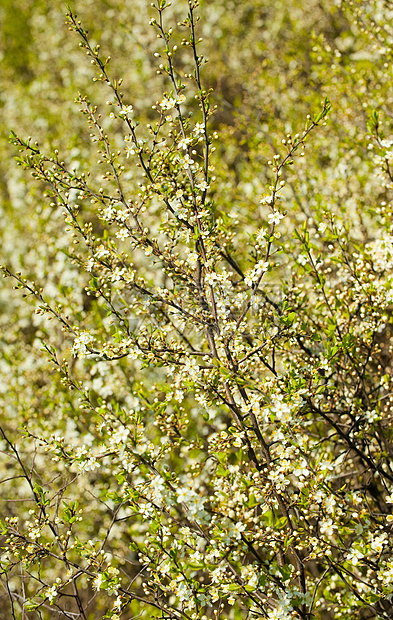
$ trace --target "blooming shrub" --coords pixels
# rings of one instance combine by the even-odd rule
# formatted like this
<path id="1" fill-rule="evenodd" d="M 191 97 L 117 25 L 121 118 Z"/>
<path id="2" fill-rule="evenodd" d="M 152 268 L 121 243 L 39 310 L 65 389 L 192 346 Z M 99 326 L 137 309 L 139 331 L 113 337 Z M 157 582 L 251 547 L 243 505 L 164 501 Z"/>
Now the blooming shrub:
<path id="1" fill-rule="evenodd" d="M 391 618 L 393 586 L 392 541 L 393 505 L 392 366 L 393 237 L 391 231 L 392 148 L 390 79 L 385 60 L 393 55 L 388 2 L 320 6 L 323 29 L 304 40 L 309 25 L 297 2 L 285 28 L 272 1 L 229 5 L 240 17 L 233 33 L 227 2 L 204 3 L 155 1 L 149 23 L 158 41 L 146 34 L 146 54 L 153 58 L 157 81 L 140 97 L 110 70 L 110 61 L 70 9 L 67 22 L 94 68 L 92 94 L 80 94 L 76 100 L 90 130 L 74 138 L 74 152 L 11 134 L 11 143 L 20 150 L 17 162 L 35 178 L 25 195 L 37 208 L 26 235 L 19 223 L 25 251 L 10 250 L 3 273 L 24 296 L 23 301 L 8 288 L 2 321 L 5 336 L 1 348 L 1 467 L 3 504 L 1 574 L 10 617 L 45 618 L 212 618 L 325 619 Z M 203 55 L 203 32 L 214 39 L 211 50 L 219 68 L 210 70 Z M 255 46 L 233 49 L 230 37 L 242 35 Z M 229 73 L 223 73 L 223 49 L 227 49 Z M 273 38 L 273 32 L 287 35 L 285 46 Z M 244 76 L 239 70 L 239 61 L 251 70 Z M 254 36 L 268 24 L 257 45 Z"/>

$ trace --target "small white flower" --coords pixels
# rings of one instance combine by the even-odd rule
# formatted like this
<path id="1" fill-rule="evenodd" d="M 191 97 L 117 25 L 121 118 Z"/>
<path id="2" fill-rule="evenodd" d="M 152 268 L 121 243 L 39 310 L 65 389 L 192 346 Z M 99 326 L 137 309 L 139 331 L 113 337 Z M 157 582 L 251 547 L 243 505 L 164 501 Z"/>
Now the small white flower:
<path id="1" fill-rule="evenodd" d="M 85 445 L 83 445 L 76 448 L 75 454 L 76 458 L 80 458 L 83 456 L 88 454 L 88 452 Z"/>
<path id="2" fill-rule="evenodd" d="M 190 252 L 187 257 L 187 261 L 190 265 L 190 266 L 194 267 L 197 263 L 199 256 L 197 252 Z"/>
<path id="3" fill-rule="evenodd" d="M 82 331 L 75 339 L 73 344 L 72 351 L 74 357 L 78 357 L 83 358 L 89 353 L 88 348 L 94 341 L 93 337 L 90 333 L 86 331 Z"/>
<path id="4" fill-rule="evenodd" d="M 233 442 L 233 445 L 236 447 L 242 447 L 243 443 L 243 441 L 241 437 L 237 436 L 237 438 L 236 436 Z"/>
<path id="5" fill-rule="evenodd" d="M 303 458 L 297 465 L 295 469 L 293 470 L 293 474 L 296 476 L 301 476 L 305 477 L 309 476 L 311 472 L 309 471 L 307 463 Z"/>
<path id="6" fill-rule="evenodd" d="M 245 526 L 243 523 L 239 522 L 238 521 L 235 525 L 234 523 L 231 533 L 235 539 L 240 540 L 241 538 L 241 533 L 245 530 Z"/>
<path id="7" fill-rule="evenodd" d="M 132 115 L 133 111 L 133 107 L 132 105 L 128 105 L 122 107 L 121 111 L 118 112 L 119 116 L 124 117 L 129 117 Z"/>
<path id="8" fill-rule="evenodd" d="M 387 565 L 386 570 L 382 573 L 383 583 L 385 586 L 390 584 L 393 583 L 393 563 L 389 562 Z"/>
<path id="9" fill-rule="evenodd" d="M 381 141 L 381 146 L 386 149 L 389 149 L 393 144 L 393 140 L 391 139 L 385 139 Z"/>
<path id="10" fill-rule="evenodd" d="M 86 262 L 85 265 L 85 269 L 89 272 L 91 272 L 94 266 L 95 260 L 94 262 L 94 258 L 90 257 Z"/>
<path id="11" fill-rule="evenodd" d="M 276 211 L 268 215 L 268 223 L 271 224 L 277 225 L 279 224 L 281 219 L 283 219 L 284 215 L 277 211 Z"/>
<path id="12" fill-rule="evenodd" d="M 56 586 L 53 586 L 46 591 L 46 595 L 50 603 L 55 599 L 57 595 L 57 591 Z"/>
<path id="13" fill-rule="evenodd" d="M 252 270 L 248 271 L 245 276 L 245 284 L 251 287 L 255 281 L 256 283 L 263 272 L 268 271 L 269 263 L 262 260 L 257 262 Z"/>
<path id="14" fill-rule="evenodd" d="M 97 461 L 96 457 L 92 456 L 91 458 L 85 460 L 77 461 L 75 462 L 75 466 L 78 471 L 83 472 L 94 471 L 94 470 L 99 468 L 101 464 Z"/>
<path id="15" fill-rule="evenodd" d="M 254 566 L 250 565 L 246 566 L 243 566 L 241 570 L 241 575 L 243 579 L 247 582 L 247 585 L 255 589 L 257 587 L 258 583 L 258 575 L 256 570 Z"/>
<path id="16" fill-rule="evenodd" d="M 106 220 L 109 221 L 113 219 L 116 213 L 116 211 L 112 204 L 107 206 L 101 212 L 101 217 Z"/>
<path id="17" fill-rule="evenodd" d="M 261 228 L 257 233 L 256 236 L 256 240 L 258 244 L 262 244 L 265 240 L 266 230 L 265 228 Z"/>
<path id="18" fill-rule="evenodd" d="M 177 501 L 180 503 L 185 503 L 191 499 L 193 497 L 194 493 L 191 488 L 181 488 L 177 490 Z"/>
<path id="19" fill-rule="evenodd" d="M 185 170 L 188 170 L 193 163 L 194 163 L 194 161 L 187 153 L 182 160 L 182 165 Z"/>
<path id="20" fill-rule="evenodd" d="M 158 104 L 161 108 L 162 111 L 173 109 L 176 105 L 180 105 L 185 99 L 184 95 L 180 95 L 176 97 L 164 97 Z"/>
<path id="21" fill-rule="evenodd" d="M 202 123 L 196 123 L 194 130 L 194 134 L 198 137 L 204 134 L 205 131 L 204 126 Z"/>
<path id="22" fill-rule="evenodd" d="M 188 146 L 191 142 L 191 138 L 186 137 L 186 138 L 181 139 L 178 143 L 177 147 L 180 151 L 180 149 L 186 150 Z"/>
<path id="23" fill-rule="evenodd" d="M 196 184 L 196 187 L 201 190 L 204 191 L 209 189 L 210 188 L 209 184 L 205 181 L 201 181 L 200 183 Z"/>
<path id="24" fill-rule="evenodd" d="M 126 156 L 128 159 L 130 155 L 134 155 L 135 153 L 135 146 L 133 145 L 127 145 L 126 149 L 125 150 Z"/>
<path id="25" fill-rule="evenodd" d="M 109 250 L 102 245 L 99 245 L 96 250 L 95 255 L 97 259 L 106 257 L 110 254 Z"/>
<path id="26" fill-rule="evenodd" d="M 122 240 L 126 239 L 126 238 L 130 237 L 130 234 L 127 228 L 121 228 L 120 230 L 116 232 L 116 237 Z"/>
<path id="27" fill-rule="evenodd" d="M 383 534 L 374 538 L 371 543 L 371 548 L 378 553 L 381 553 L 383 550 L 383 548 L 387 541 L 386 539 L 386 535 L 384 532 Z"/>
<path id="28" fill-rule="evenodd" d="M 297 259 L 298 263 L 301 265 L 305 265 L 307 263 L 308 259 L 308 257 L 306 255 L 302 254 L 300 254 Z"/>
<path id="29" fill-rule="evenodd" d="M 354 548 L 352 548 L 347 556 L 347 560 L 350 561 L 353 565 L 357 565 L 360 559 L 364 557 L 364 554 L 359 551 L 358 549 Z"/>
<path id="30" fill-rule="evenodd" d="M 337 529 L 337 525 L 333 524 L 332 518 L 327 520 L 323 521 L 320 526 L 320 530 L 322 534 L 326 534 L 328 536 L 332 536 L 334 532 L 335 529 Z"/>
<path id="31" fill-rule="evenodd" d="M 101 585 L 103 581 L 103 577 L 102 574 L 99 574 L 93 581 L 92 586 L 94 590 L 98 591 L 101 589 Z"/>
<path id="32" fill-rule="evenodd" d="M 115 444 L 119 444 L 124 443 L 126 442 L 129 434 L 129 429 L 123 426 L 120 426 L 115 432 L 112 436 L 111 438 Z"/>
<path id="33" fill-rule="evenodd" d="M 336 505 L 336 501 L 333 495 L 330 496 L 325 498 L 323 502 L 323 505 L 325 509 L 328 513 L 333 513 L 335 509 L 334 506 Z"/>
<path id="34" fill-rule="evenodd" d="M 258 276 L 263 272 L 264 272 L 268 271 L 269 265 L 270 264 L 266 261 L 261 260 L 255 265 L 255 269 L 256 273 Z"/>
<path id="35" fill-rule="evenodd" d="M 261 203 L 259 204 L 265 204 L 269 205 L 272 204 L 273 200 L 273 196 L 271 195 L 265 195 L 263 196 L 262 196 L 259 202 Z"/>
<path id="36" fill-rule="evenodd" d="M 122 604 L 122 600 L 121 600 L 120 596 L 118 596 L 113 603 L 113 609 L 116 610 L 120 611 L 121 609 Z M 113 620 L 113 616 L 112 615 L 112 620 Z"/>

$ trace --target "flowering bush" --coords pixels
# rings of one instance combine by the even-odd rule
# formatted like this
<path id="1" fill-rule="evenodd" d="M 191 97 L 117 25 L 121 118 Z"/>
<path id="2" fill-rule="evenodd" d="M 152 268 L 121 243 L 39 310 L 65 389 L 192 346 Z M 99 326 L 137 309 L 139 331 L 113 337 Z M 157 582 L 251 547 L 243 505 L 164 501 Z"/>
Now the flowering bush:
<path id="1" fill-rule="evenodd" d="M 201 4 L 155 0 L 149 23 L 159 42 L 144 34 L 149 62 L 140 71 L 140 78 L 155 64 L 156 82 L 139 96 L 110 71 L 110 61 L 70 9 L 68 23 L 94 67 L 92 94 L 80 94 L 76 100 L 89 128 L 89 136 L 77 123 L 71 151 L 11 134 L 11 143 L 21 151 L 16 161 L 35 178 L 25 196 L 38 210 L 11 250 L 2 272 L 24 296 L 23 302 L 7 288 L 2 324 L 5 336 L 1 348 L 1 467 L 3 503 L 1 573 L 10 617 L 75 619 L 153 617 L 188 619 L 263 617 L 269 619 L 392 618 L 393 572 L 392 304 L 393 258 L 390 193 L 393 188 L 390 79 L 385 61 L 393 55 L 387 2 L 322 7 L 322 30 L 305 41 L 309 18 L 296 7 L 285 28 L 273 2 L 243 3 L 235 30 L 226 12 L 227 3 Z M 209 71 L 200 34 L 214 38 L 210 56 L 218 63 Z M 233 49 L 230 37 L 243 35 L 255 46 Z M 257 45 L 254 38 L 264 24 L 270 27 Z M 284 46 L 273 38 L 273 32 L 288 36 Z M 250 69 L 245 76 L 239 70 L 239 61 Z M 222 68 L 227 51 L 228 73 Z"/>

